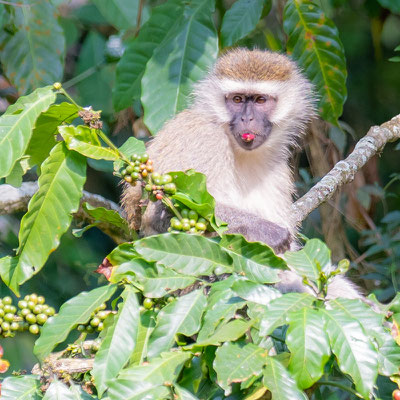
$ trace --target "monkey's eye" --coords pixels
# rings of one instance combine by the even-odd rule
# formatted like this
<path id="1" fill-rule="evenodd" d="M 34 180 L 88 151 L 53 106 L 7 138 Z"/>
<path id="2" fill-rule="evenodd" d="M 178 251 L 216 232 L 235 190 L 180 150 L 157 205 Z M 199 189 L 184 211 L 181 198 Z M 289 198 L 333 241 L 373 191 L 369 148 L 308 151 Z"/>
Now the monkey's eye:
<path id="1" fill-rule="evenodd" d="M 234 95 L 232 99 L 234 103 L 241 103 L 242 101 L 242 97 L 238 95 Z"/>
<path id="2" fill-rule="evenodd" d="M 267 100 L 266 97 L 262 96 L 258 96 L 255 100 L 257 104 L 264 104 L 266 101 Z"/>

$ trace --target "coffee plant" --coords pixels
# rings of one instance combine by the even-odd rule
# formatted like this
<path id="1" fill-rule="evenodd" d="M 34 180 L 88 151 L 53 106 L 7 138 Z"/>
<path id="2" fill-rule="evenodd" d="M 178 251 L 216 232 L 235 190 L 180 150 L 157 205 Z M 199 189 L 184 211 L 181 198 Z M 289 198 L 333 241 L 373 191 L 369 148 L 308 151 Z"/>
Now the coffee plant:
<path id="1" fill-rule="evenodd" d="M 208 0 L 168 0 L 163 2 L 136 0 L 38 0 L 0 1 L 0 52 L 1 74 L 17 89 L 0 95 L 10 104 L 0 119 L 0 179 L 18 188 L 26 174 L 38 174 L 38 185 L 20 222 L 17 249 L 0 258 L 0 278 L 15 295 L 0 298 L 0 332 L 2 344 L 27 331 L 37 338 L 33 351 L 39 362 L 31 372 L 17 371 L 1 381 L 1 399 L 83 399 L 185 399 L 303 399 L 400 399 L 400 298 L 396 282 L 399 216 L 394 212 L 385 216 L 383 228 L 372 227 L 363 233 L 367 261 L 376 269 L 364 279 L 384 281 L 384 305 L 372 295 L 357 300 L 328 298 L 328 288 L 335 276 L 344 275 L 350 266 L 347 259 L 333 265 L 329 248 L 319 239 L 305 239 L 303 249 L 277 255 L 264 243 L 248 242 L 241 235 L 225 234 L 226 224 L 214 216 L 215 201 L 207 191 L 205 176 L 195 171 L 173 171 L 160 175 L 146 153 L 144 142 L 131 136 L 122 146 L 116 146 L 106 133 L 112 110 L 135 112 L 153 135 L 166 121 L 189 104 L 193 84 L 203 78 L 222 49 L 236 45 L 284 50 L 297 62 L 316 88 L 319 116 L 331 125 L 332 141 L 343 148 L 339 121 L 346 98 L 346 58 L 337 27 L 324 10 L 340 9 L 345 1 L 277 0 L 238 0 L 231 2 Z M 74 232 L 77 241 L 90 227 L 110 228 L 118 246 L 107 255 L 97 269 L 100 284 L 93 290 L 84 291 L 66 301 L 58 310 L 47 304 L 44 297 L 35 293 L 24 296 L 27 282 L 38 274 L 46 274 L 46 264 L 80 208 L 93 222 Z M 140 238 L 117 211 L 82 201 L 88 165 L 97 162 L 113 163 L 113 173 L 125 184 L 142 187 L 143 200 L 163 203 L 173 215 L 168 233 Z M 379 26 L 378 17 L 400 13 L 400 0 L 376 0 L 364 2 L 373 27 Z M 279 272 L 290 269 L 299 275 L 307 288 L 307 293 L 281 293 L 273 286 L 280 281 Z M 69 58 L 76 58 L 75 73 L 64 86 L 57 82 L 72 71 L 63 71 L 67 49 Z M 0 345 L 0 374 L 9 370 L 10 364 Z M 92 24 L 96 28 L 81 35 L 77 30 Z M 399 46 L 393 48 L 391 61 L 398 62 Z M 264 21 L 273 9 L 276 15 L 270 26 Z M 73 86 L 74 97 L 64 90 Z M 279 25 L 274 33 L 269 27 Z"/>

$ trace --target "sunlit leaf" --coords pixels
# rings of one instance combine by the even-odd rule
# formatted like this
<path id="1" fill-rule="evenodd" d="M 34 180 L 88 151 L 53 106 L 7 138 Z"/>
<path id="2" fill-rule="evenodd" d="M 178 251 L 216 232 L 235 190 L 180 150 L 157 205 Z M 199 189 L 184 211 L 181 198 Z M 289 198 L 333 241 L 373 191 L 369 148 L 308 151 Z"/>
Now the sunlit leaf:
<path id="1" fill-rule="evenodd" d="M 297 386 L 295 381 L 285 367 L 274 357 L 268 357 L 267 360 L 266 365 L 263 371 L 263 383 L 271 393 L 274 400 L 306 400 L 309 398 L 302 392 L 301 392 Z"/>
<path id="2" fill-rule="evenodd" d="M 115 317 L 113 325 L 108 329 L 102 342 L 100 348 L 96 354 L 92 372 L 98 392 L 101 396 L 106 389 L 106 381 L 110 380 L 116 377 L 120 371 L 128 361 L 135 347 L 140 316 L 139 309 L 139 305 L 135 291 L 132 287 L 126 286 L 122 296 L 123 302 L 119 303 L 119 308 L 118 313 Z"/>
<path id="3" fill-rule="evenodd" d="M 76 127 L 72 125 L 62 125 L 57 129 L 66 142 L 68 148 L 88 157 L 95 159 L 101 159 L 114 161 L 118 159 L 118 155 L 116 151 L 110 148 L 102 146 L 95 129 L 92 129 L 86 126 L 81 125 Z"/>
<path id="4" fill-rule="evenodd" d="M 200 328 L 201 318 L 206 306 L 206 299 L 202 289 L 199 289 L 176 299 L 161 310 L 157 316 L 157 323 L 155 328 L 151 335 L 148 347 L 148 356 L 151 358 L 158 356 L 161 352 L 169 350 L 175 344 L 175 335 L 179 333 L 188 336 L 197 333 Z"/>
<path id="5" fill-rule="evenodd" d="M 51 86 L 38 89 L 29 95 L 25 97 L 20 98 L 17 103 L 10 107 L 8 111 L 0 117 L 0 177 L 7 176 L 11 171 L 16 161 L 23 156 L 30 140 L 35 123 L 41 113 L 47 110 L 51 104 L 55 101 L 56 95 Z"/>
<path id="6" fill-rule="evenodd" d="M 42 268 L 50 253 L 58 247 L 61 236 L 67 231 L 72 219 L 72 213 L 77 211 L 85 179 L 85 159 L 76 153 L 68 151 L 63 143 L 59 143 L 52 151 L 42 166 L 42 173 L 39 179 L 39 189 L 30 200 L 27 213 L 23 216 L 19 233 L 18 264 L 5 282 L 13 291 L 18 290 L 18 286 L 27 280 Z"/>
<path id="7" fill-rule="evenodd" d="M 65 384 L 58 380 L 59 379 L 54 378 L 51 383 L 46 392 L 43 398 L 43 400 L 75 400 L 76 396 L 71 392 Z"/>
<path id="8" fill-rule="evenodd" d="M 260 335 L 265 336 L 273 332 L 274 329 L 282 325 L 286 324 L 288 315 L 288 313 L 296 311 L 309 306 L 315 301 L 315 297 L 307 293 L 287 293 L 276 299 L 271 301 L 265 308 L 265 314 L 261 321 L 260 328 Z"/>
<path id="9" fill-rule="evenodd" d="M 233 284 L 232 289 L 238 296 L 246 300 L 256 303 L 266 305 L 275 299 L 281 296 L 281 293 L 276 289 L 270 286 L 264 285 L 249 281 L 245 280 L 239 280 Z"/>
<path id="10" fill-rule="evenodd" d="M 330 355 L 330 349 L 328 337 L 325 330 L 323 315 L 319 312 L 310 308 L 305 308 L 288 314 L 288 320 L 289 327 L 286 336 L 286 344 L 291 352 L 291 356 L 289 366 L 289 370 L 297 382 L 299 388 L 304 389 L 313 385 L 322 375 L 324 371 L 324 366 L 328 360 Z"/>
<path id="11" fill-rule="evenodd" d="M 217 243 L 207 238 L 201 236 L 182 233 L 180 234 L 165 234 L 148 237 L 135 242 L 135 250 L 147 260 L 158 262 L 182 274 L 197 276 L 209 274 L 218 266 L 225 267 L 226 272 L 231 269 L 231 258 Z"/>
<path id="12" fill-rule="evenodd" d="M 23 375 L 19 376 L 14 376 L 8 377 L 3 380 L 1 384 L 1 400 L 14 400 L 18 399 L 25 400 L 38 400 L 42 397 L 39 395 L 40 385 L 40 381 L 37 377 L 30 375 Z"/>
<path id="13" fill-rule="evenodd" d="M 93 311 L 112 296 L 118 286 L 114 285 L 108 285 L 94 289 L 89 292 L 82 292 L 77 296 L 72 298 L 62 305 L 58 314 L 48 320 L 42 328 L 39 339 L 35 342 L 34 353 L 41 361 L 51 352 L 55 345 L 64 341 L 71 329 L 79 324 L 86 323 L 89 319 Z"/>
<path id="14" fill-rule="evenodd" d="M 289 251 L 285 252 L 284 257 L 288 265 L 299 275 L 307 278 L 313 281 L 317 281 L 320 271 L 330 267 L 331 263 L 330 258 L 331 253 L 327 246 L 323 242 L 318 239 L 312 239 L 307 241 L 306 245 L 300 251 Z"/>
<path id="15" fill-rule="evenodd" d="M 217 374 L 218 384 L 220 386 L 225 390 L 225 395 L 229 395 L 231 391 L 231 384 L 234 382 L 242 382 L 252 376 L 256 376 L 262 374 L 262 368 L 266 361 L 268 350 L 257 346 L 251 343 L 246 344 L 240 343 L 233 343 L 229 342 L 217 349 L 214 364 L 214 368 Z"/>
<path id="16" fill-rule="evenodd" d="M 286 269 L 287 267 L 285 261 L 281 258 L 275 255 L 272 249 L 266 245 L 258 242 L 247 242 L 242 235 L 225 234 L 220 241 L 221 246 L 228 250 L 234 262 L 233 266 L 235 271 L 239 274 L 246 276 L 249 280 L 260 283 L 275 283 L 280 281 L 278 274 L 279 269 Z"/>
<path id="17" fill-rule="evenodd" d="M 344 373 L 349 374 L 352 378 L 357 389 L 365 398 L 369 398 L 369 395 L 374 386 L 378 370 L 378 354 L 374 349 L 369 339 L 363 331 L 358 321 L 348 316 L 344 311 L 339 309 L 331 310 L 323 310 L 326 323 L 326 330 L 329 336 L 331 348 L 337 359 L 340 370 Z"/>
<path id="18" fill-rule="evenodd" d="M 170 394 L 170 391 L 164 386 L 162 386 L 165 382 L 172 383 L 177 379 L 184 363 L 191 357 L 191 353 L 181 352 L 171 352 L 169 353 L 164 353 L 159 357 L 153 359 L 144 365 L 135 366 L 129 367 L 122 371 L 118 378 L 114 379 L 108 383 L 109 387 L 107 393 L 110 400 L 139 400 L 145 398 L 144 395 L 154 395 L 149 398 L 158 399 L 162 399 L 165 394 Z"/>
<path id="19" fill-rule="evenodd" d="M 202 326 L 197 338 L 198 342 L 205 342 L 215 331 L 219 327 L 229 322 L 230 319 L 235 316 L 236 311 L 244 306 L 246 302 L 236 295 L 236 293 L 230 288 L 235 280 L 233 276 L 223 281 L 216 283 L 214 283 L 207 299 L 207 306 L 203 321 Z"/>

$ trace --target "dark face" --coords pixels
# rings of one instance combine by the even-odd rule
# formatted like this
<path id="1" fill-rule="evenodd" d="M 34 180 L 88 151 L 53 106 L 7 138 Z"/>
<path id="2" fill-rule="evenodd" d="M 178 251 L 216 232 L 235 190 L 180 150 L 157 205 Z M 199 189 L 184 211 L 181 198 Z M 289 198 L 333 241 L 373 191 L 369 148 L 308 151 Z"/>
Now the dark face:
<path id="1" fill-rule="evenodd" d="M 276 106 L 276 98 L 270 96 L 257 94 L 245 94 L 236 93 L 226 96 L 226 106 L 231 116 L 230 126 L 231 132 L 239 146 L 246 150 L 254 150 L 264 143 L 270 135 L 272 128 L 272 124 L 270 118 Z"/>

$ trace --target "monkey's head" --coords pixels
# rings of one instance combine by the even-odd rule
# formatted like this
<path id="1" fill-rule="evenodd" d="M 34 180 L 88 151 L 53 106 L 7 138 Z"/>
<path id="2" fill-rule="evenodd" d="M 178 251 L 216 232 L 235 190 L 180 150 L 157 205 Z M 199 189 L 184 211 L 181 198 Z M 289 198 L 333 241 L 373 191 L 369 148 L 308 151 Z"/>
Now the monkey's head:
<path id="1" fill-rule="evenodd" d="M 270 149 L 286 151 L 287 145 L 293 142 L 294 138 L 302 133 L 306 125 L 314 117 L 314 100 L 311 83 L 302 75 L 294 62 L 284 55 L 267 51 L 242 49 L 238 48 L 230 51 L 221 56 L 208 76 L 196 88 L 194 106 L 198 105 L 200 110 L 205 110 L 213 121 L 223 124 L 227 133 L 235 147 L 246 152 L 257 149 Z"/>

